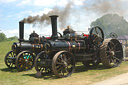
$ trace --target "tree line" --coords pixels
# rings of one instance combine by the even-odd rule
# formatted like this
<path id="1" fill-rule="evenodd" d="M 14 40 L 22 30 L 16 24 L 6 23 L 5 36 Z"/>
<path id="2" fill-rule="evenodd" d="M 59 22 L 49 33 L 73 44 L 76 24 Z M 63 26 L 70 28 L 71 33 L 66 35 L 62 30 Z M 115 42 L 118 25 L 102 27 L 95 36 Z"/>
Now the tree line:
<path id="1" fill-rule="evenodd" d="M 19 38 L 16 36 L 7 38 L 5 34 L 4 33 L 0 33 L 0 42 L 5 41 L 9 41 L 14 40 Z"/>

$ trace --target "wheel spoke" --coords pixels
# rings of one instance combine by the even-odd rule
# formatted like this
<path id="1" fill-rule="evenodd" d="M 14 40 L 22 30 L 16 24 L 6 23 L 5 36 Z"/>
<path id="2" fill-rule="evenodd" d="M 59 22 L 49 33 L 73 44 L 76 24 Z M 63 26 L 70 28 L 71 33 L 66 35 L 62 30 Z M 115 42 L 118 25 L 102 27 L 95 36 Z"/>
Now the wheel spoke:
<path id="1" fill-rule="evenodd" d="M 12 65 L 14 64 L 10 63 L 10 67 L 14 66 Z"/>
<path id="2" fill-rule="evenodd" d="M 93 42 L 97 42 L 97 38 L 96 36 L 93 40 Z"/>
<path id="3" fill-rule="evenodd" d="M 95 31 L 97 35 L 98 33 L 97 28 L 95 28 Z"/>
<path id="4" fill-rule="evenodd" d="M 120 59 L 114 56 L 113 57 L 113 58 L 119 61 L 120 61 Z"/>
<path id="5" fill-rule="evenodd" d="M 112 58 L 110 56 L 110 63 L 113 63 L 114 62 Z"/>
<path id="6" fill-rule="evenodd" d="M 65 68 L 64 68 L 64 69 L 67 74 L 69 73 L 66 66 Z"/>
<path id="7" fill-rule="evenodd" d="M 13 57 L 13 52 L 11 52 L 11 57 Z"/>
<path id="8" fill-rule="evenodd" d="M 108 48 L 109 51 L 110 53 L 111 49 L 109 45 Z"/>
<path id="9" fill-rule="evenodd" d="M 67 61 L 68 65 L 69 64 L 72 58 L 73 57 L 69 57 Z"/>
<path id="10" fill-rule="evenodd" d="M 58 62 L 57 60 L 56 64 L 64 65 L 63 64 L 62 62 Z"/>
<path id="11" fill-rule="evenodd" d="M 57 69 L 58 73 L 61 69 L 62 71 L 63 66 L 61 66 Z"/>
<path id="12" fill-rule="evenodd" d="M 116 43 L 113 47 L 114 49 L 112 50 L 115 50 L 115 47 L 119 44 Z"/>
<path id="13" fill-rule="evenodd" d="M 61 53 L 60 57 L 63 62 L 64 60 L 62 54 Z"/>
<path id="14" fill-rule="evenodd" d="M 110 43 L 109 42 L 111 49 L 113 46 L 113 42 L 111 40 Z"/>
<path id="15" fill-rule="evenodd" d="M 62 59 L 61 61 L 60 56 L 57 60 L 60 62 L 62 62 Z"/>
<path id="16" fill-rule="evenodd" d="M 55 67 L 57 68 L 58 69 L 64 65 L 59 65 Z"/>
<path id="17" fill-rule="evenodd" d="M 28 64 L 30 66 L 32 66 L 32 61 L 29 61 Z"/>
<path id="18" fill-rule="evenodd" d="M 120 51 L 115 51 L 115 53 L 120 53 L 122 51 L 118 50 Z"/>
<path id="19" fill-rule="evenodd" d="M 65 54 L 63 54 L 63 59 L 66 63 L 67 59 L 67 58 Z"/>
<path id="20" fill-rule="evenodd" d="M 29 63 L 25 65 L 27 66 L 25 67 L 28 67 L 28 69 L 31 69 L 32 65 Z"/>
<path id="21" fill-rule="evenodd" d="M 109 54 L 107 57 L 107 59 L 111 57 Z"/>

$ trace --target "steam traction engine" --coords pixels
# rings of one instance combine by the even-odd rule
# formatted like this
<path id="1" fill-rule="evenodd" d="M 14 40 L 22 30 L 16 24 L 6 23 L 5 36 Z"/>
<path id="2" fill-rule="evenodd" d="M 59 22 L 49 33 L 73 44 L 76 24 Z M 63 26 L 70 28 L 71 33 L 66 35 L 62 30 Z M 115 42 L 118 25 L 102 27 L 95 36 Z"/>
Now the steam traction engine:
<path id="1" fill-rule="evenodd" d="M 14 42 L 12 46 L 12 51 L 10 51 L 6 54 L 5 59 L 5 63 L 7 67 L 12 68 L 16 68 L 20 71 L 27 70 L 31 69 L 34 65 L 35 56 L 39 53 L 37 52 L 39 52 L 43 50 L 43 41 L 45 41 L 45 39 L 39 37 L 39 35 L 34 32 L 32 33 L 31 34 L 29 38 L 29 40 L 25 40 L 24 37 L 24 24 L 23 22 L 19 22 L 19 42 Z"/>
<path id="2" fill-rule="evenodd" d="M 46 72 L 53 71 L 54 74 L 59 77 L 67 77 L 71 75 L 74 71 L 76 62 L 82 62 L 86 67 L 92 65 L 98 65 L 99 63 L 103 63 L 104 66 L 109 67 L 116 67 L 120 65 L 122 61 L 123 56 L 122 47 L 118 40 L 114 39 L 104 39 L 104 34 L 101 28 L 99 27 L 93 27 L 91 30 L 89 35 L 84 35 L 86 34 L 81 35 L 77 35 L 75 31 L 70 28 L 68 28 L 63 31 L 63 35 L 57 32 L 57 15 L 52 15 L 54 16 L 49 16 L 51 17 L 52 27 L 52 34 L 51 39 L 47 39 L 46 42 L 43 43 L 43 50 L 39 53 L 37 55 L 34 62 L 36 71 L 37 71 L 37 76 L 39 76 L 38 74 Z"/>

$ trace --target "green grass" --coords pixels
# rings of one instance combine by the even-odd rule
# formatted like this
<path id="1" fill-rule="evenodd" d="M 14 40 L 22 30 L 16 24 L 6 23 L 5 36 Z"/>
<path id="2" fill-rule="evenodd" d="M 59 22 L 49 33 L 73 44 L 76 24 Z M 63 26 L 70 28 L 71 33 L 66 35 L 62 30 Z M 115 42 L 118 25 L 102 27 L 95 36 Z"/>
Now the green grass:
<path id="1" fill-rule="evenodd" d="M 95 82 L 110 78 L 111 77 L 124 73 L 128 72 L 128 62 L 123 62 L 120 67 L 115 68 L 107 69 L 102 65 L 100 65 L 94 68 L 92 67 L 89 69 L 87 69 L 80 63 L 77 64 L 75 72 L 70 76 L 72 77 L 62 78 L 58 78 L 54 75 L 52 74 L 54 73 L 48 74 L 43 74 L 42 78 L 36 78 L 35 76 L 36 72 L 34 67 L 32 70 L 22 72 L 18 72 L 16 69 L 10 70 L 12 69 L 7 68 L 4 62 L 4 56 L 5 56 L 7 52 L 11 50 L 11 46 L 14 41 L 9 41 L 7 42 L 0 42 L 0 85 L 88 85 Z"/>

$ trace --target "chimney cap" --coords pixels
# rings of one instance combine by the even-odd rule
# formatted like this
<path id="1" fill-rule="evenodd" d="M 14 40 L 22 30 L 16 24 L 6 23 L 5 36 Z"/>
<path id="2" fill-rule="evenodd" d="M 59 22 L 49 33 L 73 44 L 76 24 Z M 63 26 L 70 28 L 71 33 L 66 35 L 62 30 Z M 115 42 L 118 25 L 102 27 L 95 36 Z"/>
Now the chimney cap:
<path id="1" fill-rule="evenodd" d="M 19 23 L 25 23 L 23 21 L 19 21 Z"/>
<path id="2" fill-rule="evenodd" d="M 58 15 L 51 15 L 48 17 L 58 17 Z"/>

